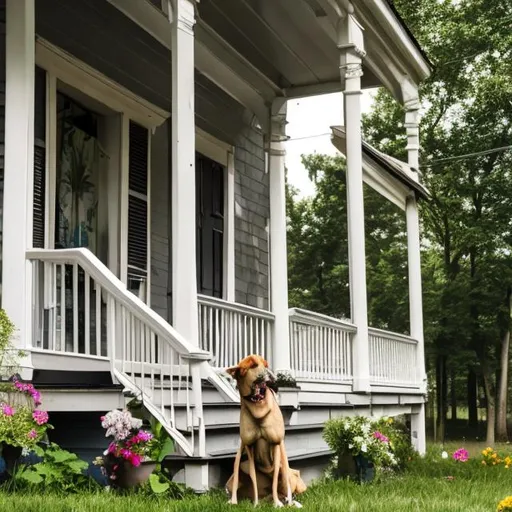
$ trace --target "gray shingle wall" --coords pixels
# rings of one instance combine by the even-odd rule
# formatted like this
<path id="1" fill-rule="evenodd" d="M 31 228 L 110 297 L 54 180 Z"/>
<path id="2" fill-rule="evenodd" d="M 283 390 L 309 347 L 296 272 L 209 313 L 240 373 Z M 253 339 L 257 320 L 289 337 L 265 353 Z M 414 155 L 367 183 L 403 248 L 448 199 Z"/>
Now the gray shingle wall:
<path id="1" fill-rule="evenodd" d="M 235 263 L 236 291 L 235 297 L 237 302 L 268 310 L 269 302 L 269 250 L 267 224 L 269 217 L 269 185 L 268 176 L 265 172 L 265 158 L 263 136 L 254 129 L 246 126 L 237 137 L 235 151 Z"/>
<path id="2" fill-rule="evenodd" d="M 170 249 L 170 210 L 171 206 L 170 199 L 170 185 L 171 177 L 170 168 L 169 141 L 170 121 L 157 128 L 151 139 L 151 307 L 164 318 L 168 321 L 168 285 L 171 254 Z"/>

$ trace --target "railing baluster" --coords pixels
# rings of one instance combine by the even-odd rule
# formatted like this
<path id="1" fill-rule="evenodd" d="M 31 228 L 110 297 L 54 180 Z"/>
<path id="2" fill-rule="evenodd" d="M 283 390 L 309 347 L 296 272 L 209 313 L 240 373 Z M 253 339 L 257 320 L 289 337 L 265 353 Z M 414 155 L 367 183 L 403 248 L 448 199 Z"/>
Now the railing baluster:
<path id="1" fill-rule="evenodd" d="M 72 289 L 73 302 L 73 352 L 78 353 L 79 351 L 78 339 L 79 331 L 79 313 L 78 306 L 79 308 L 78 299 L 78 264 L 74 263 L 73 266 L 73 285 L 72 283 L 73 291 Z"/>
<path id="2" fill-rule="evenodd" d="M 84 308 L 85 308 L 84 315 L 84 335 L 85 339 L 84 342 L 84 350 L 86 355 L 90 355 L 90 278 L 88 274 L 84 271 Z"/>

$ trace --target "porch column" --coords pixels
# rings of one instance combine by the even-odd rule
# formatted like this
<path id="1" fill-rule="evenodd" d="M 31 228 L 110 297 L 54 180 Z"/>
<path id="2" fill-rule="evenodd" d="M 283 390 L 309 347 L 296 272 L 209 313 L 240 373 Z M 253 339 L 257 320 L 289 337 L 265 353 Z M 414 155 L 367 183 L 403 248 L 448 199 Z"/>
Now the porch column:
<path id="1" fill-rule="evenodd" d="M 5 143 L 3 209 L 2 280 L 2 305 L 17 329 L 15 343 L 20 349 L 30 349 L 32 341 L 32 266 L 26 259 L 26 250 L 32 246 L 33 212 L 34 115 L 35 59 L 35 9 L 34 0 L 6 0 L 6 69 L 5 118 Z M 31 362 L 29 354 L 22 362 L 24 378 L 31 378 Z"/>
<path id="2" fill-rule="evenodd" d="M 424 350 L 422 291 L 420 247 L 420 235 L 418 205 L 415 195 L 411 194 L 407 199 L 406 206 L 406 215 L 408 254 L 408 271 L 411 337 L 417 340 L 417 375 L 423 393 L 427 393 Z M 418 181 L 420 180 L 419 171 L 419 109 L 420 105 L 417 88 L 406 81 L 402 87 L 404 96 L 406 113 L 405 118 L 405 124 L 407 136 L 407 142 L 408 162 L 411 168 L 418 173 Z M 411 418 L 412 441 L 419 453 L 423 455 L 426 451 L 425 416 L 425 405 L 421 404 L 418 414 L 413 414 Z"/>
<path id="3" fill-rule="evenodd" d="M 275 316 L 274 328 L 272 342 L 272 363 L 274 370 L 287 372 L 291 369 L 288 309 L 288 279 L 287 256 L 286 206 L 285 185 L 285 149 L 284 142 L 286 138 L 285 130 L 286 124 L 286 100 L 280 98 L 274 102 L 271 108 L 271 115 L 269 143 L 269 176 L 270 198 L 270 239 L 271 309 Z"/>
<path id="4" fill-rule="evenodd" d="M 338 29 L 338 47 L 340 51 L 340 71 L 343 88 L 345 125 L 346 133 L 346 164 L 349 270 L 351 309 L 351 319 L 358 329 L 353 338 L 352 358 L 353 362 L 353 392 L 370 392 L 370 376 L 366 276 L 364 207 L 363 194 L 361 115 L 361 90 L 362 60 L 365 55 L 362 28 L 350 14 L 341 20 Z"/>
<path id="5" fill-rule="evenodd" d="M 194 48 L 195 0 L 177 0 L 173 2 L 172 47 L 172 295 L 173 325 L 190 343 L 199 344 L 196 265 L 195 152 L 194 64 Z"/>

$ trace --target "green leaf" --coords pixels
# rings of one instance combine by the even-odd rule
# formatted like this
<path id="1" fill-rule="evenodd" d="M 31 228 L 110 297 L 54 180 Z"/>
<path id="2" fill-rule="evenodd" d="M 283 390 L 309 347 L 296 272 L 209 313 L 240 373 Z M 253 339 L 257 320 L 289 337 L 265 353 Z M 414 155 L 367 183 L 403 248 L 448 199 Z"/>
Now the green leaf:
<path id="1" fill-rule="evenodd" d="M 157 458 L 157 462 L 162 462 L 162 460 L 170 454 L 174 452 L 174 442 L 172 438 L 168 437 L 163 441 L 158 457 Z"/>
<path id="2" fill-rule="evenodd" d="M 19 478 L 31 484 L 37 485 L 38 484 L 42 483 L 44 479 L 40 474 L 32 469 L 28 469 L 18 475 Z"/>
<path id="3" fill-rule="evenodd" d="M 167 482 L 161 482 L 159 476 L 156 474 L 151 474 L 149 478 L 150 487 L 155 494 L 161 494 L 165 492 L 170 488 L 170 484 Z"/>

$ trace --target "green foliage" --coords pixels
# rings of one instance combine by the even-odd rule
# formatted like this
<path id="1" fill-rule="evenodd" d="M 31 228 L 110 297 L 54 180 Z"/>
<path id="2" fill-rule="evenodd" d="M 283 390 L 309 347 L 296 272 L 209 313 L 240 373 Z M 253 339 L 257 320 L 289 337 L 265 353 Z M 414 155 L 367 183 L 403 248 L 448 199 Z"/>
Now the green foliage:
<path id="1" fill-rule="evenodd" d="M 15 348 L 12 341 L 15 330 L 15 326 L 8 316 L 4 309 L 0 309 L 0 378 L 8 378 L 17 372 L 19 368 L 19 359 L 25 356 L 24 352 Z"/>
<path id="2" fill-rule="evenodd" d="M 174 442 L 162 425 L 162 424 L 152 417 L 150 420 L 152 435 L 153 433 L 153 439 L 151 443 L 151 448 L 149 454 L 150 460 L 155 461 L 160 464 L 167 456 L 174 452 L 175 446 Z"/>
<path id="3" fill-rule="evenodd" d="M 51 443 L 45 450 L 36 446 L 36 454 L 40 457 L 42 457 L 42 461 L 32 465 L 19 466 L 13 478 L 15 486 L 27 486 L 35 490 L 39 490 L 59 492 L 76 492 L 93 488 L 98 486 L 93 479 L 85 474 L 88 467 L 88 463 L 78 458 L 76 454 L 72 453 L 61 448 L 56 443 Z"/>
<path id="4" fill-rule="evenodd" d="M 345 161 L 343 157 L 332 157 L 316 154 L 303 157 L 303 162 L 316 185 L 315 197 L 297 200 L 295 191 L 289 186 L 287 192 L 289 288 L 289 301 L 291 306 L 307 309 L 339 318 L 350 318 L 350 304 L 348 266 L 348 248 Z M 408 318 L 407 254 L 404 213 L 369 187 L 364 186 L 365 208 L 369 321 L 372 326 L 404 333 L 409 329 Z"/>

